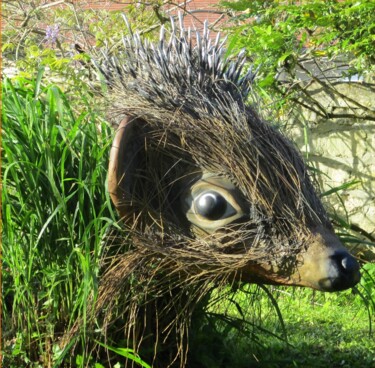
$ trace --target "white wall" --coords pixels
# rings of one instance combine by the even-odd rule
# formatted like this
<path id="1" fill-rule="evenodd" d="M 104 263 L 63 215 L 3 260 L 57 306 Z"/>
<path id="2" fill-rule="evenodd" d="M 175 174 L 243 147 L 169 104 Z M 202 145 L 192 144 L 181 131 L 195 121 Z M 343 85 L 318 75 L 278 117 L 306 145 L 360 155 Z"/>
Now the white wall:
<path id="1" fill-rule="evenodd" d="M 317 177 L 322 191 L 326 191 L 332 188 L 354 180 L 360 181 L 350 188 L 339 192 L 340 198 L 335 194 L 328 197 L 329 203 L 338 214 L 345 218 L 348 215 L 351 222 L 371 234 L 375 237 L 375 85 L 341 82 L 331 86 L 336 92 L 324 89 L 315 82 L 308 89 L 309 94 L 329 113 L 342 115 L 341 117 L 333 118 L 322 117 L 306 108 L 299 109 L 288 125 L 293 128 L 288 132 L 302 152 L 306 153 L 311 164 L 319 171 Z M 359 117 L 368 117 L 363 119 L 346 116 L 354 114 Z"/>

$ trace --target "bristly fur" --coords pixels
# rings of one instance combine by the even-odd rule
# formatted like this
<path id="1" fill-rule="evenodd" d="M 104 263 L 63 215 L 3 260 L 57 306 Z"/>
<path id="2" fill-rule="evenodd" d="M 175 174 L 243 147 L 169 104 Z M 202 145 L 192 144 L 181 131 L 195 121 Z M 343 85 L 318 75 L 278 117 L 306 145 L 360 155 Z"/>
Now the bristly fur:
<path id="1" fill-rule="evenodd" d="M 105 325 L 109 326 L 117 319 L 122 318 L 126 338 L 136 351 L 147 351 L 146 346 L 154 348 L 154 367 L 187 366 L 188 330 L 193 312 L 213 285 L 226 285 L 240 278 L 240 270 L 251 261 L 263 260 L 276 261 L 285 268 L 294 267 L 295 255 L 303 249 L 310 228 L 318 224 L 330 225 L 322 205 L 315 192 L 302 159 L 290 143 L 278 132 L 260 119 L 254 109 L 246 104 L 254 74 L 251 69 L 243 73 L 246 60 L 243 52 L 233 61 L 227 58 L 223 43 L 218 36 L 212 43 L 206 23 L 203 35 L 184 30 L 180 16 L 179 27 L 172 23 L 171 33 L 162 27 L 159 42 L 155 44 L 140 39 L 140 35 L 131 33 L 123 39 L 123 47 L 111 55 L 104 54 L 102 62 L 97 62 L 96 67 L 109 85 L 110 117 L 118 123 L 125 115 L 146 123 L 148 131 L 135 138 L 145 150 L 147 156 L 129 175 L 133 175 L 131 188 L 138 194 L 123 201 L 135 210 L 125 227 L 132 243 L 106 259 L 100 287 L 95 316 L 102 316 Z M 226 232 L 218 232 L 202 239 L 177 221 L 176 204 L 170 197 L 187 172 L 206 172 L 213 172 L 223 176 L 235 184 L 250 207 L 247 222 L 227 227 Z"/>

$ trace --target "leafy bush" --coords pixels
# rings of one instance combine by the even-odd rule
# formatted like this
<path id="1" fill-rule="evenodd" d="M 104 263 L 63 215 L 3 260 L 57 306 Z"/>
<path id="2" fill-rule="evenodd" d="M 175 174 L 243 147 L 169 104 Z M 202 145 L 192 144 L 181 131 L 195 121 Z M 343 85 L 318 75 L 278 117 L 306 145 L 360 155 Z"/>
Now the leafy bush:
<path id="1" fill-rule="evenodd" d="M 325 1 L 321 0 L 297 2 L 293 1 L 282 2 L 273 0 L 267 1 L 238 0 L 240 1 L 222 1 L 221 4 L 226 8 L 236 12 L 229 24 L 230 40 L 230 48 L 234 49 L 245 47 L 255 64 L 261 66 L 260 71 L 262 75 L 262 86 L 276 86 L 281 66 L 293 76 L 296 66 L 309 59 L 332 58 L 345 55 L 350 65 L 348 73 L 353 74 L 371 75 L 374 71 L 375 53 L 374 45 L 375 29 L 375 23 L 373 15 L 375 11 L 375 3 L 370 0 L 346 0 L 342 1 L 334 0 Z"/>

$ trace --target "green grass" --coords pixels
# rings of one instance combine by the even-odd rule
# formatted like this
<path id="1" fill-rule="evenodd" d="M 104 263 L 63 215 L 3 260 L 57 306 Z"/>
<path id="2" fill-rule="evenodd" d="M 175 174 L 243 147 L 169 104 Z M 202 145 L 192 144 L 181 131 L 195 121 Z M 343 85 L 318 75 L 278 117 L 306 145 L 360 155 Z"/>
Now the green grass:
<path id="1" fill-rule="evenodd" d="M 200 333 L 197 339 L 197 356 L 205 361 L 205 367 L 234 367 L 238 368 L 255 367 L 263 368 L 300 367 L 321 367 L 370 368 L 375 366 L 375 344 L 370 322 L 374 317 L 374 308 L 369 315 L 367 299 L 363 300 L 357 292 L 348 291 L 341 293 L 328 294 L 307 289 L 302 289 L 279 287 L 267 287 L 272 292 L 273 302 L 260 287 L 247 285 L 230 297 L 231 301 L 221 302 L 209 308 L 209 312 L 212 316 L 211 321 L 206 316 L 206 323 L 201 324 Z M 218 345 L 217 336 L 224 338 Z M 225 320 L 217 316 L 226 314 Z M 363 291 L 363 285 L 357 288 Z"/>
<path id="2" fill-rule="evenodd" d="M 4 364 L 9 367 L 8 358 L 15 366 L 47 366 L 57 361 L 62 352 L 58 349 L 57 341 L 77 318 L 84 318 L 92 304 L 88 305 L 89 295 L 95 296 L 103 238 L 109 227 L 115 224 L 115 219 L 105 187 L 108 149 L 111 143 L 112 131 L 83 100 L 82 112 L 74 114 L 65 96 L 56 85 L 43 86 L 41 71 L 34 82 L 19 78 L 13 82 L 5 79 L 3 86 L 3 255 L 4 336 L 6 353 Z"/>
<path id="3" fill-rule="evenodd" d="M 93 305 L 100 275 L 100 263 L 109 230 L 118 225 L 105 187 L 108 157 L 113 131 L 83 98 L 81 111 L 73 111 L 67 98 L 56 85 L 44 85 L 41 71 L 34 81 L 19 78 L 13 81 L 5 80 L 3 85 L 3 297 L 4 367 L 108 367 L 107 361 L 99 359 L 88 347 L 99 337 L 83 328 L 64 352 L 59 347 L 60 338 L 78 319 L 85 320 Z M 325 294 L 303 289 L 270 288 L 272 297 L 263 289 L 256 286 L 247 286 L 233 294 L 229 293 L 227 302 L 214 303 L 215 291 L 201 315 L 192 324 L 190 355 L 195 367 L 215 368 L 268 367 L 375 367 L 374 337 L 369 334 L 373 322 L 375 293 L 375 264 L 367 264 L 358 293 Z M 98 341 L 99 345 L 104 346 L 115 355 L 113 366 L 119 368 L 125 356 L 141 363 L 144 367 L 148 366 L 122 342 L 111 342 L 110 335 L 108 340 Z M 73 345 L 77 346 L 74 351 L 68 349 Z"/>
<path id="4" fill-rule="evenodd" d="M 370 334 L 368 314 L 365 306 L 358 295 L 353 295 L 347 292 L 342 294 L 326 294 L 305 290 L 291 291 L 290 295 L 282 294 L 278 299 L 278 303 L 281 310 L 288 335 L 288 341 L 291 346 L 286 347 L 278 341 L 274 341 L 268 348 L 273 352 L 272 362 L 274 367 L 284 366 L 297 367 L 369 367 L 375 365 L 374 357 L 375 351 L 374 336 Z"/>

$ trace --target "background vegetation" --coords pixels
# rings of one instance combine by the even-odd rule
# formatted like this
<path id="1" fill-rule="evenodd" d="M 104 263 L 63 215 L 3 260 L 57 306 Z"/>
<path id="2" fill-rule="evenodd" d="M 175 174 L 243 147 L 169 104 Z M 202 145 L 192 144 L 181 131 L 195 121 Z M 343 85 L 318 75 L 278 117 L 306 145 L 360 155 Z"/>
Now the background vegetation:
<path id="1" fill-rule="evenodd" d="M 109 366 L 108 358 L 91 349 L 93 340 L 100 337 L 100 325 L 95 332 L 84 328 L 65 350 L 60 349 L 59 343 L 64 333 L 72 327 L 78 318 L 85 319 L 95 300 L 102 257 L 114 229 L 120 230 L 105 187 L 108 152 L 113 135 L 91 85 L 94 79 L 86 65 L 91 55 L 97 55 L 100 47 L 115 48 L 124 29 L 119 13 L 88 10 L 68 2 L 51 3 L 40 1 L 28 2 L 4 1 L 6 22 L 3 40 L 4 68 L 18 68 L 17 75 L 3 81 L 3 169 L 3 363 L 5 367 L 35 367 L 86 366 L 99 368 Z M 215 305 L 215 290 L 202 310 L 202 323 L 193 326 L 191 350 L 199 367 L 374 367 L 375 346 L 372 333 L 375 309 L 375 265 L 367 262 L 362 269 L 363 279 L 356 290 L 335 294 L 325 294 L 303 289 L 246 286 L 238 290 L 228 290 L 227 304 Z M 292 76 L 299 64 L 307 58 L 329 57 L 340 54 L 348 55 L 349 73 L 371 78 L 373 72 L 374 48 L 373 1 L 315 1 L 296 5 L 292 2 L 281 3 L 274 1 L 241 1 L 234 3 L 223 3 L 223 12 L 230 12 L 232 23 L 226 25 L 231 53 L 244 46 L 250 58 L 259 68 L 258 90 L 261 104 L 271 111 L 288 110 L 303 86 L 291 82 L 280 85 L 277 80 L 281 68 Z M 135 4 L 129 8 L 128 16 L 146 37 L 155 37 L 155 31 L 166 18 L 161 3 L 155 2 L 153 7 Z M 132 357 L 141 366 L 148 367 L 127 346 L 126 341 L 117 342 L 102 338 L 98 343 L 108 348 L 112 366 L 121 368 L 124 356 Z M 371 246 L 373 239 L 351 228 L 350 223 L 342 222 L 337 229 L 352 243 L 365 242 Z M 340 193 L 338 188 L 330 193 Z"/>

